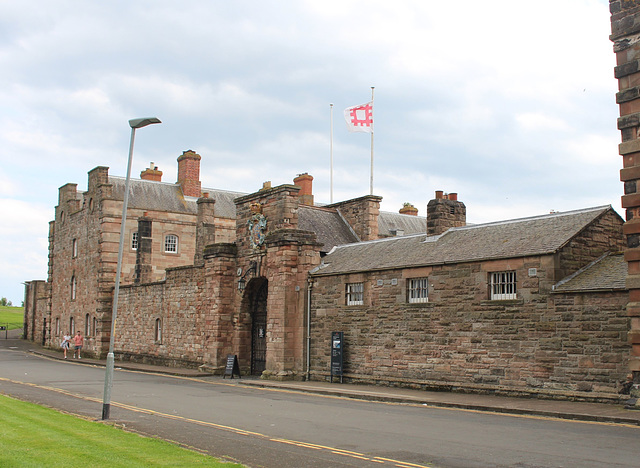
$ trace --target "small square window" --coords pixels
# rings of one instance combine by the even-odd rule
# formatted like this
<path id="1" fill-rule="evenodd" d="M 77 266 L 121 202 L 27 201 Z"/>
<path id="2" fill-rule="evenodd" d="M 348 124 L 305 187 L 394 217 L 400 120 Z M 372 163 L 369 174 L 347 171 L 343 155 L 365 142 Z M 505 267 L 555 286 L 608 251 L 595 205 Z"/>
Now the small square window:
<path id="1" fill-rule="evenodd" d="M 346 301 L 347 305 L 363 305 L 363 283 L 348 283 L 346 290 Z"/>
<path id="2" fill-rule="evenodd" d="M 494 272 L 490 274 L 490 300 L 509 300 L 517 298 L 516 287 L 517 286 L 516 279 L 516 271 L 505 271 L 501 272 Z"/>
<path id="3" fill-rule="evenodd" d="M 428 278 L 412 278 L 407 281 L 407 295 L 409 303 L 424 303 L 428 302 Z"/>

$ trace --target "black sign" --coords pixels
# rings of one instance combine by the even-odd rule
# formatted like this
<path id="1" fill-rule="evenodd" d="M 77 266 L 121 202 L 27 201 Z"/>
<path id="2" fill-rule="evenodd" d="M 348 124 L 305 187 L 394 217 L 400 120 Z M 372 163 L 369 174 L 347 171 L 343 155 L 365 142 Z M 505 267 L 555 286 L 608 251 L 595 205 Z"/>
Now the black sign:
<path id="1" fill-rule="evenodd" d="M 241 378 L 237 355 L 228 354 L 227 361 L 225 371 L 223 375 L 223 380 L 226 376 L 230 376 L 231 379 L 233 379 L 234 374 Z"/>
<path id="2" fill-rule="evenodd" d="M 331 382 L 333 382 L 333 376 L 340 376 L 340 381 L 342 384 L 343 366 L 343 332 L 332 332 L 331 337 Z"/>

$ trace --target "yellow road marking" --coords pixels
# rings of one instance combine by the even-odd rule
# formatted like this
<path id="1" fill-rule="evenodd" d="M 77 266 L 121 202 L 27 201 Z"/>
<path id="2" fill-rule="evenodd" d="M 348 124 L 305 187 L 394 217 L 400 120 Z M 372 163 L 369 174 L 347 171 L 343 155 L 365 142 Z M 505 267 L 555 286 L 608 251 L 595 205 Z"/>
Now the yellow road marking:
<path id="1" fill-rule="evenodd" d="M 146 408 L 141 408 L 136 406 L 115 402 L 111 402 L 111 406 L 138 413 L 152 415 L 169 419 L 183 421 L 199 425 L 223 430 L 241 435 L 249 435 L 275 442 L 293 445 L 303 448 L 308 448 L 316 450 L 325 450 L 335 454 L 368 461 L 379 463 L 383 460 L 400 467 L 411 468 L 429 468 L 428 466 L 422 465 L 410 464 L 398 460 L 388 459 L 382 459 L 378 457 L 371 458 L 361 453 L 325 446 L 286 439 L 275 439 L 263 434 L 219 424 L 161 412 Z M 17 381 L 10 379 L 0 377 L 0 381 L 42 389 L 84 400 L 98 403 L 102 403 L 101 399 L 76 394 L 66 390 L 54 387 L 45 386 L 28 382 Z"/>

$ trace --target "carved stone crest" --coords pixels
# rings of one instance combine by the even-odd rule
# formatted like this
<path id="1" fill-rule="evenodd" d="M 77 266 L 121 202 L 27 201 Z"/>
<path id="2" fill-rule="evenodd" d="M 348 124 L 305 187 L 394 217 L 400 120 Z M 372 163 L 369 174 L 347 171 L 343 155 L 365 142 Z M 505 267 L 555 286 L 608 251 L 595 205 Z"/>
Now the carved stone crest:
<path id="1" fill-rule="evenodd" d="M 256 213 L 249 219 L 248 223 L 249 238 L 252 249 L 259 249 L 263 244 L 265 239 L 267 224 L 266 217 L 260 213 Z"/>

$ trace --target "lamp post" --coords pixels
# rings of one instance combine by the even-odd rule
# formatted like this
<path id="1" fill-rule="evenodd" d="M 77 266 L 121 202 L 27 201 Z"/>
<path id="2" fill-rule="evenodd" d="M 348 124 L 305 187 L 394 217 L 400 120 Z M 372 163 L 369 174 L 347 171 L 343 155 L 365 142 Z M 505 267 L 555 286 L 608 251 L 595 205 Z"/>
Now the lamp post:
<path id="1" fill-rule="evenodd" d="M 102 420 L 109 419 L 110 412 L 111 392 L 114 368 L 114 339 L 117 313 L 120 278 L 121 273 L 127 211 L 131 167 L 135 135 L 135 130 L 153 124 L 161 123 L 160 119 L 153 117 L 128 120 L 131 128 L 131 132 L 126 179 L 125 184 L 121 225 L 114 294 L 113 299 L 109 351 L 107 356 L 104 391 L 102 415 Z"/>

